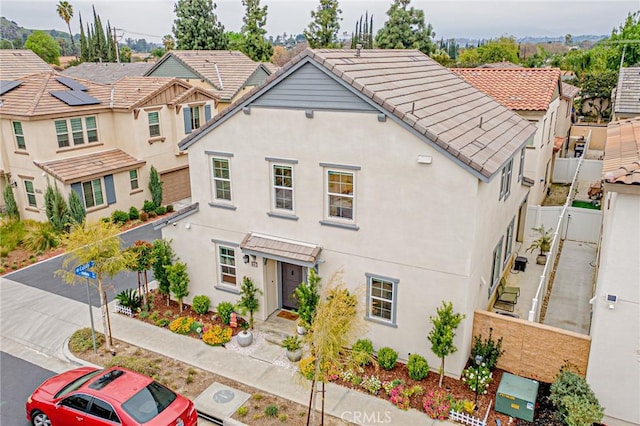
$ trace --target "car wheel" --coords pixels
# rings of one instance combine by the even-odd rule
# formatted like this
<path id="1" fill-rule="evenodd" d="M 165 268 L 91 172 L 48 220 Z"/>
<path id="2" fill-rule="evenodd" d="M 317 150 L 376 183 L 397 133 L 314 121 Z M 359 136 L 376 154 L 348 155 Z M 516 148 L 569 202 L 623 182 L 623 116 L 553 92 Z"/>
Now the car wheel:
<path id="1" fill-rule="evenodd" d="M 35 411 L 32 415 L 32 425 L 35 426 L 51 426 L 51 422 L 47 415 L 44 413 L 40 411 Z"/>

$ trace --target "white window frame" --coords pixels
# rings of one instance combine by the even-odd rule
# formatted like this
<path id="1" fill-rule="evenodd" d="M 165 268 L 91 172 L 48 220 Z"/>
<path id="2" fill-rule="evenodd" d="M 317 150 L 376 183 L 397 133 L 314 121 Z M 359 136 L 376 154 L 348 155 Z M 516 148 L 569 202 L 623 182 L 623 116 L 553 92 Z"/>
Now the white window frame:
<path id="1" fill-rule="evenodd" d="M 161 128 L 160 124 L 159 111 L 151 111 L 147 113 L 149 132 L 149 137 L 152 138 L 161 136 Z M 155 117 L 155 122 L 152 121 L 152 117 Z"/>
<path id="2" fill-rule="evenodd" d="M 497 284 L 499 283 L 501 275 L 503 264 L 501 259 L 502 255 L 503 237 L 501 237 L 498 243 L 495 247 L 493 253 L 492 259 L 491 280 L 491 285 L 489 289 L 489 296 L 490 298 Z"/>
<path id="3" fill-rule="evenodd" d="M 97 207 L 106 206 L 107 204 L 105 187 L 104 183 L 103 178 L 97 178 L 89 181 L 85 181 L 81 182 L 81 185 L 85 209 L 92 209 Z M 85 185 L 90 183 L 91 187 L 91 192 L 93 203 L 93 205 L 89 206 L 87 204 L 87 193 L 85 190 Z M 96 198 L 96 185 L 99 185 L 100 193 L 102 199 L 102 203 L 97 203 Z"/>
<path id="4" fill-rule="evenodd" d="M 514 230 L 515 220 L 515 216 L 511 221 L 507 228 L 505 235 L 505 249 L 503 263 L 503 267 L 507 262 L 512 254 L 513 242 Z"/>
<path id="5" fill-rule="evenodd" d="M 237 269 L 236 248 L 229 246 L 219 244 L 217 252 L 218 256 L 218 267 L 219 281 L 221 285 L 233 287 L 237 287 Z M 225 280 L 225 277 L 232 277 L 234 281 Z M 233 263 L 228 263 L 228 259 L 233 259 Z"/>
<path id="6" fill-rule="evenodd" d="M 22 126 L 22 122 L 18 121 L 12 121 L 12 127 L 16 144 L 16 148 L 19 150 L 26 150 L 26 142 L 24 134 L 24 130 Z"/>
<path id="7" fill-rule="evenodd" d="M 520 159 L 518 175 L 518 182 L 520 182 L 523 180 L 524 172 L 524 168 L 526 152 L 526 146 L 521 149 L 520 155 Z"/>
<path id="8" fill-rule="evenodd" d="M 399 281 L 398 279 L 390 278 L 368 273 L 366 274 L 367 282 L 367 304 L 366 319 L 388 325 L 396 326 L 397 299 L 398 285 Z M 375 301 L 377 301 L 390 304 L 390 308 L 385 310 L 389 312 L 390 319 L 384 316 L 374 314 L 375 305 Z M 391 286 L 391 298 L 383 297 L 381 292 L 386 291 L 380 286 L 380 295 L 374 295 L 374 290 L 376 284 L 382 285 L 386 284 Z"/>
<path id="9" fill-rule="evenodd" d="M 210 161 L 212 177 L 212 194 L 213 200 L 220 203 L 231 204 L 233 200 L 231 168 L 231 161 L 230 157 L 224 156 L 211 156 Z M 226 168 L 227 174 L 226 178 L 224 175 L 216 176 L 217 169 L 216 166 L 216 161 L 221 162 L 226 162 L 227 167 Z M 228 198 L 225 196 L 219 198 L 218 189 L 218 185 L 220 185 L 221 195 L 228 193 Z M 226 184 L 228 188 L 222 187 Z M 225 171 L 221 167 L 220 171 Z"/>
<path id="10" fill-rule="evenodd" d="M 283 212 L 287 214 L 294 214 L 295 210 L 295 181 L 293 164 L 285 164 L 277 162 L 275 163 L 271 163 L 271 186 L 272 210 L 278 212 Z M 279 197 L 279 193 L 283 194 L 290 193 L 290 198 L 291 208 L 289 208 L 278 206 L 278 200 L 283 197 Z M 283 184 L 283 180 L 285 182 L 287 178 L 286 174 L 282 176 L 282 181 L 278 182 L 278 176 L 276 173 L 277 168 L 283 170 L 288 169 L 290 173 L 289 177 L 290 185 Z"/>
<path id="11" fill-rule="evenodd" d="M 36 193 L 35 194 L 34 184 L 32 179 L 23 179 L 25 191 L 28 206 L 31 207 L 37 208 Z M 30 189 L 29 187 L 29 183 L 31 187 Z"/>
<path id="12" fill-rule="evenodd" d="M 200 116 L 201 110 L 204 112 L 204 104 L 202 105 L 193 106 L 189 107 L 191 108 L 191 122 L 192 132 L 200 127 L 201 127 L 203 120 L 204 122 L 203 117 Z"/>
<path id="13" fill-rule="evenodd" d="M 73 146 L 78 146 L 83 145 L 86 143 L 94 143 L 99 142 L 97 126 L 97 120 L 96 116 L 86 116 L 84 117 L 73 117 L 65 119 L 55 120 L 54 123 L 58 145 L 59 148 L 67 148 Z M 65 128 L 63 133 L 58 131 L 58 123 L 64 123 Z M 74 131 L 72 122 L 80 124 L 80 128 Z M 90 125 L 89 121 L 94 122 Z"/>
<path id="14" fill-rule="evenodd" d="M 501 201 L 504 197 L 504 201 L 509 197 L 510 193 L 512 176 L 513 164 L 513 157 L 508 162 L 503 168 L 501 174 L 500 199 Z"/>
<path id="15" fill-rule="evenodd" d="M 137 168 L 129 171 L 129 176 L 131 191 L 134 191 L 139 189 L 139 176 Z"/>
<path id="16" fill-rule="evenodd" d="M 356 174 L 354 170 L 335 168 L 325 168 L 325 216 L 326 220 L 333 221 L 351 223 L 355 223 L 356 219 Z M 337 192 L 330 192 L 330 177 L 332 174 L 347 175 L 351 175 L 351 193 Z M 351 202 L 351 217 L 345 217 L 337 214 L 333 215 L 331 214 L 332 206 L 332 197 L 343 198 Z M 335 208 L 342 210 L 347 208 L 339 206 Z"/>

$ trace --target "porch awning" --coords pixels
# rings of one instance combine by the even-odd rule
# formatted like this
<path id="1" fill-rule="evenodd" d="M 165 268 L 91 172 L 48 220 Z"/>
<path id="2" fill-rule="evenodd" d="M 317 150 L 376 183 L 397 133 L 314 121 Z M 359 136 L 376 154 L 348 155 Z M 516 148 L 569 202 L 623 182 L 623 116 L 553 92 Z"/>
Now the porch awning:
<path id="1" fill-rule="evenodd" d="M 239 245 L 243 253 L 253 255 L 308 267 L 312 267 L 316 265 L 322 247 L 316 245 L 253 233 L 248 233 Z"/>

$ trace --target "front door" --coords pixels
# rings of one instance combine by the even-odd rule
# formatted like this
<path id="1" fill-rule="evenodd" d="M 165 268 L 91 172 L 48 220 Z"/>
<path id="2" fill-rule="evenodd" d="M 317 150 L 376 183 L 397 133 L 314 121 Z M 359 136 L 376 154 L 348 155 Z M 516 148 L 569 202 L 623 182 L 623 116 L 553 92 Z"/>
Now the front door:
<path id="1" fill-rule="evenodd" d="M 282 262 L 281 265 L 282 289 L 282 306 L 286 309 L 297 309 L 297 301 L 293 296 L 294 290 L 303 280 L 303 267 L 301 266 L 290 264 Z"/>

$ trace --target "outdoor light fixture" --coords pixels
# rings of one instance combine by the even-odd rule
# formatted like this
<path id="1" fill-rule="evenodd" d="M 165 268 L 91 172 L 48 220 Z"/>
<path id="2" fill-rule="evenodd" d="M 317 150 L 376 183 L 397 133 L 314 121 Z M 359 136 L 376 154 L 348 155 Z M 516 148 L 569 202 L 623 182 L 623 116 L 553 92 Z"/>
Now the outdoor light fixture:
<path id="1" fill-rule="evenodd" d="M 249 255 L 247 254 L 246 253 L 243 257 L 243 262 L 246 264 L 248 264 L 250 259 Z"/>
<path id="2" fill-rule="evenodd" d="M 476 355 L 474 360 L 476 365 L 476 374 L 475 395 L 475 406 L 474 410 L 476 410 L 477 412 L 478 406 L 478 394 L 479 374 L 479 370 L 480 366 L 483 361 L 484 357 L 480 355 Z"/>

